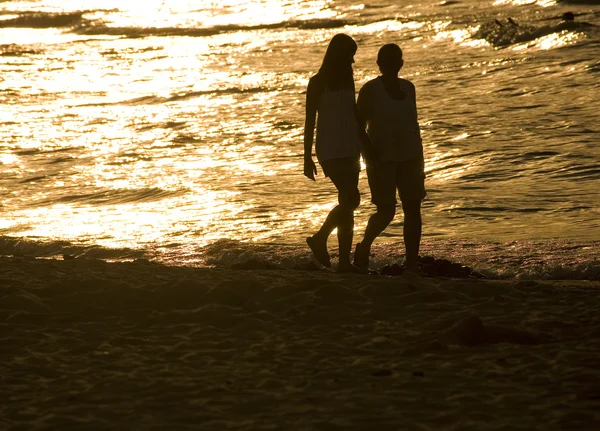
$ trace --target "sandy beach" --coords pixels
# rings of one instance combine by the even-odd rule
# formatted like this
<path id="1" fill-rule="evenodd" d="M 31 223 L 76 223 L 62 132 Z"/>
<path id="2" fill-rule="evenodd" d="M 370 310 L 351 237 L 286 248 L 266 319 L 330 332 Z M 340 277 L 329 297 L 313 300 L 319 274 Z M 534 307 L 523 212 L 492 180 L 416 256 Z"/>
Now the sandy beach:
<path id="1" fill-rule="evenodd" d="M 0 0 L 0 431 L 246 431 L 600 431 L 600 0 L 293 0 L 149 1 L 95 0 Z M 339 274 L 319 267 L 305 239 L 316 234 L 336 204 L 357 205 L 355 164 L 346 172 L 344 158 L 359 154 L 358 131 L 367 125 L 375 159 L 398 162 L 396 174 L 362 167 L 358 177 L 360 204 L 354 212 L 352 246 L 363 244 L 371 215 L 391 217 L 392 197 L 376 190 L 401 183 L 394 217 L 370 248 L 370 274 Z M 344 218 L 334 216 L 327 248 L 334 266 L 345 263 Z M 420 275 L 405 272 L 406 242 L 413 251 L 420 223 Z M 393 42 L 402 50 L 387 61 L 380 61 L 380 48 Z M 308 152 L 308 130 L 316 117 L 316 138 Z M 423 174 L 427 194 L 416 216 Z M 422 149 L 424 166 L 411 178 L 407 165 L 420 166 Z M 307 163 L 314 147 L 317 176 Z M 366 105 L 351 107 L 361 91 Z M 337 181 L 322 170 L 330 163 Z M 344 46 L 330 43 L 341 32 Z M 342 227 L 341 257 L 336 227 Z M 381 75 L 379 89 L 368 88 Z"/>
<path id="2" fill-rule="evenodd" d="M 112 429 L 135 430 L 224 429 L 257 430 L 600 430 L 600 281 L 539 281 L 421 278 L 411 273 L 396 277 L 335 274 L 327 271 L 265 270 L 171 267 L 142 260 L 129 263 L 109 263 L 98 260 L 58 260 L 0 257 L 1 380 L 0 430 L 92 430 Z"/>

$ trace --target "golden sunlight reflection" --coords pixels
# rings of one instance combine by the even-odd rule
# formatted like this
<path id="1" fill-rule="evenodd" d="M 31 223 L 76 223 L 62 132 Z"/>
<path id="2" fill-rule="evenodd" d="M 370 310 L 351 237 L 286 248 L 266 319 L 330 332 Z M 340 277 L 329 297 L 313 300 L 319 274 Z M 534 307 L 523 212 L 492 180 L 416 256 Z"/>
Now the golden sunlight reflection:
<path id="1" fill-rule="evenodd" d="M 262 171 L 262 164 L 254 163 L 244 160 L 237 160 L 230 163 L 227 169 L 238 176 L 243 176 L 245 172 L 250 172 L 257 173 Z"/>
<path id="2" fill-rule="evenodd" d="M 458 178 L 466 172 L 473 169 L 475 164 L 464 158 L 458 156 L 458 150 L 456 149 L 452 151 L 431 151 L 432 147 L 429 147 L 427 152 L 428 156 L 425 162 L 425 171 L 428 179 L 443 182 Z M 458 139 L 463 139 L 460 135 Z"/>
<path id="3" fill-rule="evenodd" d="M 85 206 L 77 208 L 64 204 L 43 208 L 28 209 L 14 215 L 13 220 L 21 218 L 32 219 L 44 219 L 45 223 L 23 229 L 20 233 L 25 236 L 32 237 L 61 238 L 77 242 L 79 238 L 86 238 L 102 246 L 113 248 L 137 248 L 141 245 L 152 242 L 166 235 L 173 230 L 203 232 L 199 240 L 202 245 L 224 236 L 220 227 L 224 226 L 234 227 L 239 221 L 239 214 L 251 208 L 249 203 L 233 199 L 240 193 L 203 190 L 195 194 L 191 200 L 181 198 L 165 199 L 161 201 L 161 211 L 158 211 L 154 203 L 140 203 L 115 206 L 95 207 Z"/>
<path id="4" fill-rule="evenodd" d="M 493 21 L 483 5 L 439 7 L 434 4 L 317 0 L 149 0 L 142 2 L 115 0 L 57 0 L 0 2 L 2 11 L 47 12 L 85 11 L 72 27 L 41 29 L 0 29 L 11 44 L 0 47 L 4 91 L 0 97 L 3 146 L 0 150 L 0 163 L 8 185 L 0 228 L 23 237 L 55 239 L 111 247 L 166 249 L 174 244 L 190 250 L 222 238 L 244 241 L 287 241 L 304 244 L 305 232 L 317 229 L 337 202 L 335 188 L 320 170 L 315 184 L 302 177 L 302 140 L 306 83 L 320 65 L 329 40 L 338 31 L 356 35 L 360 49 L 354 69 L 357 86 L 378 74 L 375 63 L 377 44 L 395 40 L 407 49 L 407 74 L 414 77 L 422 95 L 427 180 L 433 190 L 438 186 L 444 196 L 463 198 L 463 176 L 489 169 L 486 146 L 493 146 L 528 117 L 510 116 L 515 126 L 498 123 L 494 116 L 512 106 L 514 100 L 494 91 L 513 86 L 516 70 L 525 74 L 519 87 L 539 87 L 538 94 L 548 94 L 527 69 L 520 67 L 521 57 L 528 66 L 566 73 L 570 65 L 582 69 L 590 60 L 559 66 L 524 55 L 505 55 L 515 44 L 503 45 L 501 59 L 496 49 L 477 49 L 488 42 L 473 39 L 477 17 Z M 585 35 L 563 32 L 542 37 L 514 49 L 553 49 Z M 359 184 L 363 202 L 357 211 L 356 226 L 361 233 L 372 210 L 364 162 Z M 497 0 L 510 6 L 496 16 L 522 16 L 514 6 L 535 1 Z M 479 89 L 478 98 L 463 110 L 441 109 L 467 99 Z M 536 21 L 531 38 L 555 30 Z M 53 17 L 41 14 L 32 21 L 53 24 Z M 496 128 L 492 139 L 483 138 L 480 129 Z M 395 223 L 391 235 L 399 234 Z"/>
<path id="5" fill-rule="evenodd" d="M 534 41 L 527 43 L 520 44 L 512 48 L 515 51 L 522 51 L 534 47 L 544 50 L 548 50 L 564 46 L 578 39 L 579 35 L 576 33 L 572 33 L 564 29 L 561 33 L 553 33 L 539 38 Z"/>
<path id="6" fill-rule="evenodd" d="M 55 29 L 43 29 L 21 28 L 2 28 L 2 35 L 9 43 L 21 45 L 35 44 L 43 41 L 46 44 L 58 44 L 85 39 L 89 38 L 80 36 L 82 35 L 72 34 L 66 34 L 62 31 Z M 117 36 L 109 36 L 108 39 L 113 39 Z"/>
<path id="7" fill-rule="evenodd" d="M 539 47 L 542 49 L 547 50 L 564 46 L 573 41 L 577 39 L 577 35 L 566 31 L 564 31 L 558 34 L 552 34 L 539 39 Z"/>
<path id="8" fill-rule="evenodd" d="M 482 39 L 472 39 L 471 36 L 477 31 L 480 26 L 472 27 L 468 29 L 444 30 L 447 25 L 452 24 L 448 22 L 439 23 L 439 28 L 433 39 L 439 40 L 446 39 L 451 39 L 454 43 L 472 47 L 480 47 L 488 45 L 488 42 Z"/>
<path id="9" fill-rule="evenodd" d="M 18 162 L 19 162 L 19 158 L 16 156 L 12 154 L 0 154 L 0 163 L 4 165 L 14 164 Z"/>
<path id="10" fill-rule="evenodd" d="M 310 226 L 310 229 L 318 229 L 321 225 L 325 217 L 328 213 L 337 203 L 336 197 L 333 197 L 326 202 L 319 204 L 313 204 L 306 207 L 300 212 L 289 214 L 289 220 L 281 225 L 287 229 L 292 230 L 291 228 L 303 226 L 303 227 Z"/>
<path id="11" fill-rule="evenodd" d="M 498 6 L 502 5 L 511 4 L 516 6 L 520 6 L 531 5 L 536 4 L 542 7 L 548 7 L 553 6 L 557 4 L 557 0 L 497 0 L 494 2 L 494 6 Z"/>
<path id="12" fill-rule="evenodd" d="M 362 34 L 360 33 L 369 34 L 387 32 L 397 32 L 407 30 L 416 30 L 420 29 L 425 26 L 425 22 L 408 21 L 410 22 L 403 22 L 396 20 L 388 20 L 384 21 L 376 22 L 364 25 L 356 26 L 353 29 L 353 34 Z"/>
<path id="13" fill-rule="evenodd" d="M 324 19 L 338 16 L 334 9 L 328 6 L 332 0 L 316 0 L 300 2 L 282 2 L 278 0 L 263 0 L 251 2 L 244 0 L 196 1 L 166 2 L 162 0 L 153 0 L 141 2 L 119 2 L 108 0 L 105 9 L 111 9 L 111 3 L 122 12 L 118 16 L 104 12 L 95 12 L 94 17 L 111 21 L 105 21 L 109 26 L 123 27 L 134 26 L 163 28 L 168 27 L 198 27 L 202 28 L 233 25 L 248 26 L 279 23 L 292 19 Z M 86 9 L 82 4 L 81 8 Z"/>
<path id="14" fill-rule="evenodd" d="M 470 135 L 467 133 L 463 133 L 451 139 L 452 141 L 456 141 L 464 139 L 468 137 Z"/>

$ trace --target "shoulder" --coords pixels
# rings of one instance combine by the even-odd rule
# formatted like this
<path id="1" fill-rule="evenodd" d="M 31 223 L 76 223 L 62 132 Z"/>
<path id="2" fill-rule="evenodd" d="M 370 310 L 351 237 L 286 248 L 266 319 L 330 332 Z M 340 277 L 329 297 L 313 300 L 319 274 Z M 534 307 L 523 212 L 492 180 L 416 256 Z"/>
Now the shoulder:
<path id="1" fill-rule="evenodd" d="M 322 78 L 318 74 L 313 76 L 309 80 L 306 93 L 306 97 L 311 100 L 317 100 L 320 96 L 324 89 L 324 83 Z"/>
<path id="2" fill-rule="evenodd" d="M 416 88 L 414 84 L 410 81 L 406 79 L 402 78 L 399 78 L 400 85 L 411 95 L 414 100 L 416 100 Z"/>
<path id="3" fill-rule="evenodd" d="M 379 76 L 366 82 L 363 86 L 363 88 L 371 89 L 375 86 L 379 84 L 378 83 L 380 80 Z"/>
<path id="4" fill-rule="evenodd" d="M 318 74 L 315 74 L 309 78 L 309 83 L 316 83 L 320 81 L 322 77 Z"/>
<path id="5" fill-rule="evenodd" d="M 359 94 L 364 94 L 371 93 L 377 84 L 378 80 L 378 78 L 374 78 L 366 82 L 362 87 L 359 92 Z"/>
<path id="6" fill-rule="evenodd" d="M 313 88 L 319 84 L 321 80 L 319 76 L 320 75 L 315 75 L 311 77 L 310 76 L 308 83 L 308 89 Z"/>
<path id="7" fill-rule="evenodd" d="M 409 88 L 413 93 L 416 92 L 416 88 L 414 84 L 410 81 L 406 79 L 402 78 L 399 78 L 399 80 L 400 84 L 406 88 Z"/>

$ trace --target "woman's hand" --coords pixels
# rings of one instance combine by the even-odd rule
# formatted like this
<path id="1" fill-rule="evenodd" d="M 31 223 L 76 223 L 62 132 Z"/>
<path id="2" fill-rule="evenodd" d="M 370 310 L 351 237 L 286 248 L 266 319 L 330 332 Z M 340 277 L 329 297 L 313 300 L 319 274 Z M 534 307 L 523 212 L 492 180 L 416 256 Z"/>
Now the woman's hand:
<path id="1" fill-rule="evenodd" d="M 362 153 L 363 159 L 367 165 L 376 162 L 378 159 L 378 153 L 374 146 L 369 142 L 371 141 L 363 141 Z"/>
<path id="2" fill-rule="evenodd" d="M 305 176 L 313 181 L 316 181 L 315 178 L 316 173 L 317 175 L 317 169 L 315 164 L 311 157 L 310 156 L 304 158 L 304 172 L 303 172 Z"/>
<path id="3" fill-rule="evenodd" d="M 361 142 L 361 152 L 364 162 L 368 164 L 375 162 L 378 158 L 378 153 L 376 149 L 372 143 L 368 135 L 364 129 L 364 124 L 364 122 L 359 130 L 359 135 Z"/>

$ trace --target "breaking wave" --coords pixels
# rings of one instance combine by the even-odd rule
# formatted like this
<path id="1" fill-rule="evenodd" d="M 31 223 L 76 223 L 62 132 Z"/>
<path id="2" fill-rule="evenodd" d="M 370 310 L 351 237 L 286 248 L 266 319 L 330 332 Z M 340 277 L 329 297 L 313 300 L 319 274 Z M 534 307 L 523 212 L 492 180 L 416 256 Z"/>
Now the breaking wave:
<path id="1" fill-rule="evenodd" d="M 78 11 L 76 12 L 62 13 L 40 12 L 19 12 L 17 17 L 3 20 L 0 20 L 0 28 L 33 28 L 37 29 L 71 27 L 82 24 L 84 21 L 83 15 L 91 11 Z"/>
<path id="2" fill-rule="evenodd" d="M 224 25 L 205 28 L 173 27 L 111 27 L 99 22 L 92 23 L 78 27 L 74 31 L 79 34 L 92 35 L 110 35 L 121 36 L 131 38 L 177 36 L 194 37 L 204 37 L 227 33 L 242 31 L 268 30 L 279 29 L 323 29 L 343 27 L 347 25 L 352 25 L 358 23 L 353 21 L 338 19 L 320 19 L 316 20 L 297 20 L 287 21 L 269 24 L 262 24 L 250 26 L 236 25 Z"/>
<path id="3" fill-rule="evenodd" d="M 0 57 L 19 57 L 24 56 L 37 55 L 42 53 L 42 51 L 38 49 L 32 49 L 31 47 L 14 44 L 0 44 Z"/>
<path id="4" fill-rule="evenodd" d="M 144 189 L 122 189 L 108 190 L 85 194 L 71 194 L 54 199 L 50 202 L 42 202 L 39 204 L 46 205 L 56 203 L 73 203 L 97 205 L 113 205 L 142 202 L 158 201 L 164 199 L 180 196 L 188 192 L 185 190 L 165 190 L 158 188 L 148 188 Z"/>
<path id="5" fill-rule="evenodd" d="M 501 279 L 543 279 L 600 280 L 600 259 L 597 254 L 589 251 L 597 248 L 600 242 L 575 244 L 558 241 L 527 242 L 516 248 L 514 243 L 458 243 L 451 241 L 436 241 L 422 246 L 425 260 L 434 260 L 440 276 L 452 276 L 456 268 L 471 270 L 471 275 Z M 233 240 L 223 239 L 206 246 L 202 251 L 203 262 L 208 265 L 241 270 L 279 269 L 312 270 L 320 270 L 319 266 L 313 261 L 307 247 L 278 244 L 245 243 Z M 402 261 L 401 244 L 386 243 L 373 245 L 370 268 L 383 273 L 397 262 Z M 464 253 L 456 251 L 464 248 Z"/>
<path id="6" fill-rule="evenodd" d="M 593 25 L 583 22 L 564 21 L 554 24 L 540 26 L 518 23 L 509 18 L 508 20 L 496 20 L 482 24 L 472 37 L 475 39 L 483 39 L 495 47 L 504 47 L 516 44 L 530 42 L 542 37 L 565 31 L 584 31 Z"/>
<path id="7" fill-rule="evenodd" d="M 85 245 L 76 245 L 67 241 L 39 241 L 8 236 L 0 236 L 0 256 L 9 256 L 31 258 L 56 258 L 61 257 L 65 259 L 74 258 L 102 259 L 111 260 L 128 260 L 142 258 L 146 258 L 146 252 L 142 250 L 137 250 L 125 248 L 108 248 L 95 245 L 83 246 Z"/>
<path id="8" fill-rule="evenodd" d="M 167 97 L 153 95 L 143 96 L 132 99 L 125 100 L 117 102 L 102 103 L 98 104 L 82 105 L 85 106 L 124 105 L 129 106 L 146 105 L 159 104 L 180 101 L 208 95 L 241 94 L 259 93 L 272 91 L 271 89 L 263 87 L 254 87 L 246 88 L 233 87 L 227 88 L 193 91 L 177 93 Z"/>
<path id="9" fill-rule="evenodd" d="M 147 95 L 130 99 L 113 102 L 90 103 L 78 105 L 76 106 L 108 106 L 117 105 L 130 106 L 153 105 L 186 100 L 209 95 L 215 96 L 224 95 L 247 94 L 267 92 L 278 90 L 281 90 L 281 87 L 274 89 L 263 87 L 254 87 L 246 88 L 232 87 L 230 88 L 192 91 L 179 93 L 168 96 Z"/>
<path id="10" fill-rule="evenodd" d="M 560 4 L 566 4 L 585 5 L 596 5 L 598 4 L 598 0 L 555 0 Z"/>
<path id="11" fill-rule="evenodd" d="M 346 26 L 362 24 L 363 20 L 349 19 L 322 19 L 292 20 L 273 23 L 258 24 L 249 26 L 232 24 L 221 25 L 210 27 L 141 27 L 129 26 L 123 27 L 107 25 L 102 19 L 88 17 L 84 16 L 99 12 L 115 12 L 111 10 L 87 10 L 64 13 L 40 12 L 3 12 L 4 15 L 17 15 L 16 17 L 0 20 L 0 28 L 67 28 L 74 33 L 84 35 L 97 35 L 120 36 L 127 38 L 160 37 L 169 36 L 198 37 L 204 37 L 227 33 L 243 31 L 295 29 L 304 30 L 338 28 Z"/>
<path id="12" fill-rule="evenodd" d="M 442 241 L 423 242 L 422 249 L 422 265 L 428 266 L 426 276 L 461 278 L 516 279 L 527 280 L 583 280 L 600 281 L 600 257 L 594 252 L 600 245 L 600 241 L 582 243 L 554 240 L 501 243 L 490 242 Z M 0 256 L 11 256 L 25 258 L 94 259 L 122 261 L 137 259 L 146 259 L 164 263 L 168 265 L 207 266 L 236 270 L 263 270 L 284 271 L 288 270 L 327 271 L 315 262 L 306 246 L 275 243 L 245 242 L 227 239 L 218 240 L 197 250 L 191 255 L 184 249 L 178 249 L 176 244 L 166 245 L 168 252 L 159 247 L 151 249 L 108 248 L 96 245 L 78 245 L 65 241 L 45 241 L 7 236 L 0 236 Z M 401 243 L 381 243 L 373 245 L 370 269 L 374 275 L 396 275 L 394 269 L 403 258 Z M 332 259 L 335 265 L 337 256 L 332 248 Z"/>

